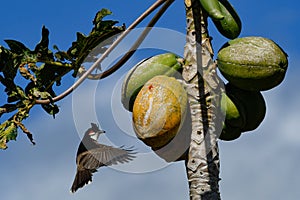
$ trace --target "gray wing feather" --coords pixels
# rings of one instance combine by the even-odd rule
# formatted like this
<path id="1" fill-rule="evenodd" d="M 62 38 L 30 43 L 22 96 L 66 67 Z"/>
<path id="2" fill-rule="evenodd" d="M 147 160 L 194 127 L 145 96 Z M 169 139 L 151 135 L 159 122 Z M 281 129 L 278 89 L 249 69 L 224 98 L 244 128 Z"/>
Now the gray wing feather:
<path id="1" fill-rule="evenodd" d="M 102 166 L 107 165 L 105 166 L 113 165 L 121 163 L 123 163 L 131 161 L 135 157 L 136 151 L 135 153 L 133 149 L 127 149 L 111 147 L 111 146 L 102 145 L 97 148 L 92 149 L 82 153 L 78 159 L 79 164 L 86 169 L 96 169 Z"/>

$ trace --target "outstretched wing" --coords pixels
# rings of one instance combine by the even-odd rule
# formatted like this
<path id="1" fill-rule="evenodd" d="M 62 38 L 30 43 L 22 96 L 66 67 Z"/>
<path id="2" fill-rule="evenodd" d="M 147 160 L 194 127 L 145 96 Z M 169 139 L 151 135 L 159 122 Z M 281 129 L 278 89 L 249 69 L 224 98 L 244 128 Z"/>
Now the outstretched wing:
<path id="1" fill-rule="evenodd" d="M 86 169 L 96 169 L 100 167 L 105 165 L 106 166 L 111 165 L 128 162 L 132 160 L 135 156 L 136 152 L 132 149 L 115 148 L 115 147 L 103 145 L 99 145 L 99 146 L 100 147 L 91 149 L 81 154 L 80 155 L 77 160 L 77 164 L 82 167 Z"/>

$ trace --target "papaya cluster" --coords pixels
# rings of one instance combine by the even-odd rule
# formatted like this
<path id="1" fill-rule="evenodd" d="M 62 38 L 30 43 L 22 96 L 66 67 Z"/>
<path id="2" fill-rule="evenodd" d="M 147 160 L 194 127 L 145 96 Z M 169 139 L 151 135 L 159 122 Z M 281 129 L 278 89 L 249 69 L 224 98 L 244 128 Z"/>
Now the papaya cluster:
<path id="1" fill-rule="evenodd" d="M 220 33 L 225 37 L 231 40 L 222 46 L 218 53 L 217 60 L 217 64 L 220 71 L 223 76 L 228 82 L 222 95 L 221 108 L 226 117 L 223 125 L 223 129 L 219 139 L 231 141 L 238 138 L 242 133 L 256 129 L 263 120 L 266 112 L 265 102 L 261 92 L 275 87 L 281 83 L 284 79 L 288 64 L 287 55 L 275 42 L 269 39 L 261 37 L 248 37 L 238 38 L 241 32 L 242 24 L 239 16 L 229 1 L 225 0 L 199 0 L 204 11 L 209 16 Z"/>
<path id="2" fill-rule="evenodd" d="M 250 131 L 256 129 L 263 120 L 266 112 L 266 108 L 263 96 L 260 91 L 269 90 L 280 84 L 284 78 L 288 63 L 286 53 L 274 42 L 268 39 L 260 37 L 250 37 L 238 38 L 241 32 L 242 24 L 239 16 L 234 8 L 228 0 L 199 0 L 203 9 L 212 20 L 218 31 L 225 37 L 232 40 L 222 46 L 218 54 L 217 62 L 219 70 L 228 82 L 222 95 L 221 108 L 226 117 L 220 139 L 229 141 L 239 138 L 242 132 Z"/>
<path id="3" fill-rule="evenodd" d="M 251 131 L 257 129 L 263 120 L 266 113 L 266 104 L 261 91 L 269 90 L 279 85 L 284 79 L 288 65 L 287 55 L 278 44 L 269 39 L 261 37 L 249 37 L 237 38 L 241 31 L 241 22 L 239 17 L 230 3 L 225 0 L 200 0 L 203 9 L 212 19 L 220 33 L 231 40 L 224 44 L 218 52 L 216 62 L 219 70 L 227 83 L 221 97 L 220 108 L 223 111 L 225 118 L 222 131 L 219 137 L 222 140 L 231 141 L 240 137 L 243 132 Z M 129 71 L 123 83 L 122 90 L 122 102 L 124 107 L 133 113 L 133 126 L 137 136 L 144 142 L 154 149 L 158 149 L 169 143 L 179 130 L 185 118 L 187 106 L 187 97 L 186 92 L 179 82 L 174 77 L 182 72 L 183 59 L 172 53 L 165 53 L 147 59 L 140 62 Z"/>
<path id="4" fill-rule="evenodd" d="M 219 51 L 216 60 L 218 68 L 225 79 L 227 83 L 221 97 L 220 107 L 225 115 L 222 132 L 219 137 L 222 140 L 231 141 L 240 137 L 243 132 L 255 130 L 262 122 L 266 113 L 266 104 L 263 96 L 261 92 L 278 86 L 284 79 L 288 64 L 287 55 L 275 42 L 266 38 L 258 37 L 244 37 L 228 41 Z M 182 71 L 183 59 L 172 53 L 166 53 L 157 55 L 142 61 L 132 68 L 126 76 L 122 86 L 122 96 L 121 100 L 124 108 L 133 113 L 133 126 L 136 134 L 141 140 L 154 149 L 158 149 L 169 143 L 175 136 L 182 125 L 185 118 L 187 106 L 187 96 L 185 90 L 175 77 L 180 77 Z"/>
<path id="5" fill-rule="evenodd" d="M 265 117 L 266 109 L 265 101 L 261 92 L 264 91 L 269 90 L 279 85 L 284 79 L 288 64 L 287 55 L 275 42 L 269 39 L 261 37 L 245 37 L 243 38 L 237 38 L 228 42 L 218 51 L 217 61 L 218 67 L 221 73 L 228 82 L 225 87 L 225 91 L 222 96 L 221 105 L 222 109 L 226 116 L 220 139 L 230 141 L 238 138 L 244 132 L 255 130 L 261 123 Z"/>

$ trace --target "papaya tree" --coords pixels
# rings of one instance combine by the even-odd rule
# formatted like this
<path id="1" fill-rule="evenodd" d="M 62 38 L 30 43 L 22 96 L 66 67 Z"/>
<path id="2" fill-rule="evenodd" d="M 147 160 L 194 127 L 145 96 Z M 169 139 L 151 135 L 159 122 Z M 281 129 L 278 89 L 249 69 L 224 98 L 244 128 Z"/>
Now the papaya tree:
<path id="1" fill-rule="evenodd" d="M 261 92 L 275 87 L 282 82 L 288 65 L 287 56 L 284 52 L 276 43 L 269 39 L 260 37 L 250 37 L 238 38 L 241 31 L 242 22 L 230 2 L 226 0 L 185 0 L 186 18 L 186 44 L 183 48 L 185 53 L 181 56 L 170 52 L 152 57 L 139 63 L 129 71 L 123 83 L 121 100 L 125 108 L 133 114 L 133 128 L 138 138 L 153 149 L 157 154 L 169 162 L 184 160 L 190 189 L 190 199 L 220 199 L 219 184 L 219 173 L 220 169 L 219 158 L 218 140 L 232 141 L 238 138 L 245 132 L 256 129 L 264 118 L 266 109 L 264 99 Z M 6 149 L 9 140 L 15 140 L 18 134 L 18 129 L 22 130 L 33 144 L 35 143 L 32 133 L 25 126 L 22 121 L 29 117 L 30 110 L 35 106 L 41 105 L 42 109 L 54 117 L 60 111 L 56 103 L 71 93 L 86 79 L 97 80 L 107 77 L 123 66 L 138 48 L 151 29 L 146 27 L 128 52 L 110 68 L 102 72 L 101 63 L 125 37 L 132 30 L 152 12 L 159 8 L 147 27 L 153 27 L 174 0 L 158 0 L 129 26 L 115 26 L 119 22 L 103 19 L 112 13 L 104 8 L 95 15 L 92 31 L 88 35 L 77 33 L 77 38 L 67 50 L 60 50 L 58 46 L 54 46 L 54 51 L 49 49 L 49 30 L 43 26 L 41 39 L 34 49 L 30 49 L 20 42 L 13 40 L 5 40 L 9 48 L 0 46 L 0 82 L 5 88 L 7 103 L 0 106 L 0 117 L 5 115 L 6 119 L 0 126 L 0 148 Z M 211 19 L 219 32 L 230 40 L 218 51 L 216 61 L 208 29 L 208 19 Z M 71 72 L 74 77 L 79 77 L 73 85 L 62 93 L 58 95 L 54 89 L 54 85 L 60 86 L 62 77 Z M 93 63 L 88 70 L 83 67 L 83 62 L 88 61 Z M 16 78 L 23 78 L 22 85 L 16 82 Z M 218 69 L 224 78 L 220 78 L 217 73 Z"/>

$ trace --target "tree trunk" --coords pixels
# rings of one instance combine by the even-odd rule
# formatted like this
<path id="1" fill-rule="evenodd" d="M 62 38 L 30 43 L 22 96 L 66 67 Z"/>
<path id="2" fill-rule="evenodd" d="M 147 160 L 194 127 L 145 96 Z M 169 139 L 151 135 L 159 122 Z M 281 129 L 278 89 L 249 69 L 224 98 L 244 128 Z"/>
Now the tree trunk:
<path id="1" fill-rule="evenodd" d="M 186 159 L 186 167 L 190 191 L 190 199 L 197 200 L 216 200 L 220 199 L 219 187 L 218 183 L 220 179 L 219 176 L 219 157 L 217 139 L 221 132 L 222 128 L 222 119 L 224 119 L 220 112 L 219 103 L 222 80 L 221 82 L 216 73 L 216 65 L 213 59 L 213 51 L 211 45 L 210 38 L 207 31 L 207 16 L 202 10 L 199 0 L 185 0 L 186 9 L 187 29 L 186 45 L 184 51 L 185 64 L 183 74 L 189 98 L 189 103 L 191 112 L 192 126 L 191 140 L 190 144 L 189 153 Z"/>

